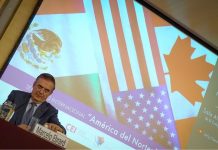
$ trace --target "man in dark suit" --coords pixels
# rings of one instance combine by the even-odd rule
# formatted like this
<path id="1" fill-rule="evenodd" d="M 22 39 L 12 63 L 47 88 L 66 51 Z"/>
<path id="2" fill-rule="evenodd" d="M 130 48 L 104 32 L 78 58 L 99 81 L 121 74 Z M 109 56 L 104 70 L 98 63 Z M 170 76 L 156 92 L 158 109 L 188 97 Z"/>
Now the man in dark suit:
<path id="1" fill-rule="evenodd" d="M 46 102 L 47 98 L 51 95 L 55 88 L 55 81 L 54 77 L 50 74 L 46 73 L 43 73 L 38 76 L 33 84 L 33 88 L 31 93 L 29 93 L 17 90 L 13 90 L 9 95 L 7 101 L 10 101 L 15 104 L 15 111 L 13 117 L 8 121 L 22 128 L 23 129 L 28 130 L 28 124 L 30 120 L 27 116 L 30 112 L 32 105 L 33 107 L 31 115 L 39 119 L 39 123 L 43 125 L 45 125 L 50 129 L 56 132 L 58 131 L 66 134 L 66 130 L 65 129 L 61 124 L 57 116 L 58 112 L 59 111 L 50 104 L 50 103 Z"/>

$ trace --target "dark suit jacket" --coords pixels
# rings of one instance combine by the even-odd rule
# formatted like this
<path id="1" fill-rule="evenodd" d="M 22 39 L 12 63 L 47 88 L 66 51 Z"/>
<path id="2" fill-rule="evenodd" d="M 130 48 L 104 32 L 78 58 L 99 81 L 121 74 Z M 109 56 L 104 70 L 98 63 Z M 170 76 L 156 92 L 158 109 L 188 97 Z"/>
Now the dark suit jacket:
<path id="1" fill-rule="evenodd" d="M 21 122 L 27 106 L 31 96 L 31 93 L 29 93 L 17 90 L 13 90 L 9 95 L 7 101 L 12 101 L 12 103 L 16 104 L 15 111 L 14 115 L 13 116 L 10 120 L 9 122 L 15 124 L 15 125 L 19 125 Z M 39 123 L 43 125 L 43 124 L 48 123 L 52 123 L 56 124 L 62 128 L 64 129 L 64 133 L 66 134 L 66 130 L 65 129 L 61 124 L 58 119 L 57 114 L 58 114 L 58 110 L 54 108 L 51 104 L 45 101 L 37 108 L 34 114 L 35 117 L 39 118 Z"/>

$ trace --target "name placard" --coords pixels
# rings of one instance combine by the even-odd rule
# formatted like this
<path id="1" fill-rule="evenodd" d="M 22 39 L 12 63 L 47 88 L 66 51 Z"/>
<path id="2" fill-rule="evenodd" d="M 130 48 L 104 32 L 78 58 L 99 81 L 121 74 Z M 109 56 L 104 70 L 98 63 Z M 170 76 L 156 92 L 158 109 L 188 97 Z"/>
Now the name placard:
<path id="1" fill-rule="evenodd" d="M 35 124 L 37 125 L 34 128 L 32 133 L 33 133 L 46 140 L 50 141 L 50 142 L 60 146 L 61 147 L 66 148 L 69 140 L 66 136 L 61 133 L 57 133 L 39 124 Z"/>

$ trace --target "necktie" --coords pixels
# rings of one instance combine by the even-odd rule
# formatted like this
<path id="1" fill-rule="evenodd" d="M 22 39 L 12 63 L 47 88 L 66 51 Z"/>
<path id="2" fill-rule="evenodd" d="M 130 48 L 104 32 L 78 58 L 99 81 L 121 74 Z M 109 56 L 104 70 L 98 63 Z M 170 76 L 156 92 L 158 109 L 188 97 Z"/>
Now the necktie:
<path id="1" fill-rule="evenodd" d="M 32 116 L 33 116 L 34 108 L 36 105 L 37 104 L 33 102 L 29 104 L 31 104 L 31 106 L 24 115 L 22 122 L 23 124 L 27 124 L 28 125 L 30 121 Z"/>

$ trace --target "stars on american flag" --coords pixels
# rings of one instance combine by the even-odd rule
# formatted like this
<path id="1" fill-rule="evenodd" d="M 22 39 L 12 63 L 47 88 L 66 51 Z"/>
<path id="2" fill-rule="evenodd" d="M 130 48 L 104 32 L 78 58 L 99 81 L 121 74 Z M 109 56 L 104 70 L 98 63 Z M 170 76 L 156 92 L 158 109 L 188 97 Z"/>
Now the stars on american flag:
<path id="1" fill-rule="evenodd" d="M 128 116 L 127 122 L 130 123 L 132 122 L 132 119 L 129 117 Z"/>
<path id="2" fill-rule="evenodd" d="M 143 98 L 144 96 L 141 92 L 139 96 L 141 98 Z"/>
<path id="3" fill-rule="evenodd" d="M 143 130 L 142 133 L 144 135 L 146 135 L 147 131 L 146 133 L 146 130 Z"/>
<path id="4" fill-rule="evenodd" d="M 148 122 L 147 121 L 145 125 L 147 126 L 145 127 L 150 127 L 150 123 Z"/>
<path id="5" fill-rule="evenodd" d="M 121 97 L 117 97 L 117 101 L 120 102 L 122 101 L 122 98 Z"/>
<path id="6" fill-rule="evenodd" d="M 129 100 L 132 100 L 133 98 L 134 97 L 130 94 L 128 97 Z"/>
<path id="7" fill-rule="evenodd" d="M 168 105 L 165 104 L 164 107 L 165 110 L 168 109 Z"/>
<path id="8" fill-rule="evenodd" d="M 151 105 L 151 101 L 148 99 L 146 103 L 148 104 L 146 105 Z"/>
<path id="9" fill-rule="evenodd" d="M 159 104 L 163 101 L 159 98 L 157 100 L 158 105 Z"/>
<path id="10" fill-rule="evenodd" d="M 157 120 L 157 125 L 161 125 L 161 121 Z"/>
<path id="11" fill-rule="evenodd" d="M 152 114 L 150 114 L 149 117 L 150 119 L 154 119 L 154 115 Z"/>
<path id="12" fill-rule="evenodd" d="M 152 91 L 150 94 L 150 97 L 154 97 L 155 95 Z"/>
<path id="13" fill-rule="evenodd" d="M 114 102 L 117 114 L 120 122 L 128 126 L 132 129 L 147 137 L 149 140 L 154 141 L 167 148 L 179 147 L 178 137 L 176 132 L 174 120 L 171 107 L 170 106 L 170 102 L 165 85 L 161 87 L 157 87 L 149 90 L 142 89 L 130 91 L 119 92 L 113 95 Z"/>
<path id="14" fill-rule="evenodd" d="M 162 97 L 163 96 L 167 95 L 166 94 L 166 93 L 163 89 L 161 92 Z"/>
<path id="15" fill-rule="evenodd" d="M 154 111 L 157 111 L 158 109 L 157 105 L 156 107 L 155 105 L 153 108 Z"/>
<path id="16" fill-rule="evenodd" d="M 138 101 L 135 102 L 136 107 L 140 106 L 141 103 Z"/>
<path id="17" fill-rule="evenodd" d="M 138 117 L 139 121 L 143 121 L 144 117 L 142 116 L 140 116 Z"/>
<path id="18" fill-rule="evenodd" d="M 147 111 L 147 109 L 145 108 L 143 108 L 143 113 L 146 113 Z"/>
<path id="19" fill-rule="evenodd" d="M 128 102 L 127 104 L 126 102 L 124 105 L 125 108 L 128 108 L 129 106 Z"/>
<path id="20" fill-rule="evenodd" d="M 122 110 L 120 113 L 121 116 L 124 116 L 125 114 Z"/>
<path id="21" fill-rule="evenodd" d="M 163 119 L 165 115 L 162 111 L 160 114 L 161 119 L 162 117 Z"/>
<path id="22" fill-rule="evenodd" d="M 139 127 L 139 125 L 138 124 L 134 124 L 135 129 L 138 129 Z"/>
<path id="23" fill-rule="evenodd" d="M 131 113 L 135 115 L 136 114 L 136 110 L 133 109 L 131 112 L 133 112 Z"/>

